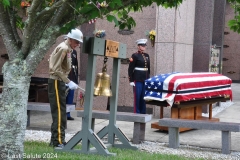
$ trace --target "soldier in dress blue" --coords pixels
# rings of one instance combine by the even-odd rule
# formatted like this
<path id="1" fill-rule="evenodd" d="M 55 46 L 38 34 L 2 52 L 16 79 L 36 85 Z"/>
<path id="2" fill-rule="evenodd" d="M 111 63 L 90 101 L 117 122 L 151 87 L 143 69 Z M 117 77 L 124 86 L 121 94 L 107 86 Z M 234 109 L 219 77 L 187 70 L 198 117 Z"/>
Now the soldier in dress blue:
<path id="1" fill-rule="evenodd" d="M 149 78 L 150 72 L 150 58 L 148 54 L 144 52 L 146 48 L 147 39 L 140 39 L 136 41 L 138 50 L 137 52 L 132 54 L 129 65 L 128 72 L 130 85 L 133 86 L 134 100 L 134 113 L 146 114 L 146 106 L 144 98 L 143 100 L 145 93 L 145 80 Z"/>

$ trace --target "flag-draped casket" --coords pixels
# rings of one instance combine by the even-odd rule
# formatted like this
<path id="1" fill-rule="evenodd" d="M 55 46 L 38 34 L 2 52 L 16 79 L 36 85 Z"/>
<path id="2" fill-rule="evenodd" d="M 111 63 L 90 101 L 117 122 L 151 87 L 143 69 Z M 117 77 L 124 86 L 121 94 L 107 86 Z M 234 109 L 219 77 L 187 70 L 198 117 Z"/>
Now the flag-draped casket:
<path id="1" fill-rule="evenodd" d="M 184 101 L 190 101 L 202 99 L 206 99 L 218 97 L 230 97 L 232 100 L 232 93 L 231 86 L 232 80 L 229 78 L 220 74 L 208 72 L 190 73 L 184 73 L 172 72 L 174 73 L 161 74 L 150 78 L 145 81 L 145 95 L 144 97 L 145 101 L 166 101 L 171 107 L 173 103 L 178 103 Z"/>

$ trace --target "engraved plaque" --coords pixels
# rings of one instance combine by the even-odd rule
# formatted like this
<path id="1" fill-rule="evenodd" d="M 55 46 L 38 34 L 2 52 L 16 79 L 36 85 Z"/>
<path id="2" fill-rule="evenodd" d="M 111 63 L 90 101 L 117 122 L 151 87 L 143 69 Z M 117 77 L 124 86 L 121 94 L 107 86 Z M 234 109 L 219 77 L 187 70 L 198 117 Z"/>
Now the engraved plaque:
<path id="1" fill-rule="evenodd" d="M 105 56 L 110 57 L 118 58 L 119 56 L 119 42 L 108 40 L 106 40 L 106 41 Z"/>

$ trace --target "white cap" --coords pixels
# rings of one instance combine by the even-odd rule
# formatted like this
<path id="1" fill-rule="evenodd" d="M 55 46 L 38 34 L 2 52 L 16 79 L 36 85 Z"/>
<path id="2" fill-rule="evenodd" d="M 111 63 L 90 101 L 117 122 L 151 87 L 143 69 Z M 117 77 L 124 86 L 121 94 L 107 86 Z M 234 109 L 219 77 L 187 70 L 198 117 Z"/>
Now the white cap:
<path id="1" fill-rule="evenodd" d="M 68 38 L 74 39 L 80 42 L 83 42 L 83 36 L 82 32 L 78 29 L 72 29 L 71 32 L 70 31 L 67 35 Z"/>
<path id="2" fill-rule="evenodd" d="M 146 46 L 147 40 L 148 39 L 140 39 L 136 41 L 137 45 L 141 44 L 145 44 Z"/>
<path id="3" fill-rule="evenodd" d="M 65 41 L 68 37 L 66 36 L 68 35 L 65 35 L 63 37 Z"/>

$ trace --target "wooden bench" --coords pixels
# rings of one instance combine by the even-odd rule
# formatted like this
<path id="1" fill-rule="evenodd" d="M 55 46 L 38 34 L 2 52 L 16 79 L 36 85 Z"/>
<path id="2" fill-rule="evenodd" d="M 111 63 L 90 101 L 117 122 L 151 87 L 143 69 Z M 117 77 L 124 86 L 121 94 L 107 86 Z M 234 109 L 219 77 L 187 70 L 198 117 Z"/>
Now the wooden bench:
<path id="1" fill-rule="evenodd" d="M 179 146 L 179 127 L 197 129 L 216 130 L 222 131 L 222 153 L 225 154 L 230 154 L 231 150 L 231 132 L 240 132 L 240 123 L 224 122 L 219 122 L 209 121 L 199 120 L 179 119 L 168 118 L 164 118 L 159 120 L 159 124 L 162 126 L 170 127 L 168 128 L 169 136 L 169 147 L 172 148 L 178 148 Z"/>
<path id="2" fill-rule="evenodd" d="M 145 140 L 145 131 L 146 123 L 152 120 L 152 115 L 146 114 L 138 114 L 127 112 L 117 112 L 116 115 L 116 120 L 119 121 L 123 121 L 134 122 L 133 139 L 133 144 L 139 144 L 140 142 Z M 95 119 L 108 119 L 109 121 L 109 111 L 105 111 L 93 110 L 92 113 L 92 128 L 94 125 Z M 81 111 L 77 111 L 77 117 L 81 117 L 84 118 L 84 110 L 79 110 Z"/>
<path id="3" fill-rule="evenodd" d="M 30 126 L 30 111 L 32 110 L 36 111 L 40 111 L 51 112 L 50 105 L 50 103 L 33 102 L 32 102 L 28 102 L 27 109 L 27 115 L 28 117 L 27 122 L 27 126 Z M 67 103 L 66 108 L 66 112 L 70 112 L 75 110 L 75 105 L 68 105 Z"/>

